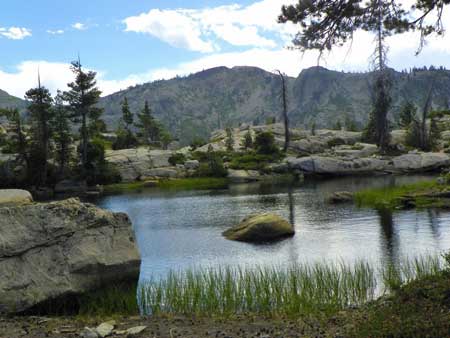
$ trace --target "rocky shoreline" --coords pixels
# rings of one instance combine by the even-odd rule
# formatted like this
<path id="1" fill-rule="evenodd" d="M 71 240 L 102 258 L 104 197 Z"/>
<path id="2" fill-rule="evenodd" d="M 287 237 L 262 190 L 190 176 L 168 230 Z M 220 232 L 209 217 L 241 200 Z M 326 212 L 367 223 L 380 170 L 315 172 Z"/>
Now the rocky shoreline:
<path id="1" fill-rule="evenodd" d="M 0 313 L 15 313 L 25 311 L 47 301 L 74 294 L 81 294 L 121 280 L 138 279 L 140 266 L 140 258 L 130 220 L 126 214 L 109 212 L 87 203 L 81 203 L 79 199 L 72 198 L 66 200 L 47 203 L 33 203 L 29 201 L 21 205 L 6 203 L 0 205 L 0 275 Z"/>

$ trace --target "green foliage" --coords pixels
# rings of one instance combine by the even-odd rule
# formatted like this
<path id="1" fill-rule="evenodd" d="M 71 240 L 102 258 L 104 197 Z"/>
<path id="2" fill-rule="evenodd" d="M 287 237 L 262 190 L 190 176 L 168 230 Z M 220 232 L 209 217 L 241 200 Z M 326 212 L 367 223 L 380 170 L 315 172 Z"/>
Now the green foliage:
<path id="1" fill-rule="evenodd" d="M 113 141 L 112 147 L 114 150 L 127 149 L 135 148 L 138 144 L 138 140 L 136 137 L 130 130 L 119 127 L 117 131 L 116 132 L 117 137 L 114 142 Z"/>
<path id="2" fill-rule="evenodd" d="M 249 153 L 243 153 L 245 154 L 240 153 L 234 154 L 230 162 L 230 168 L 234 169 L 251 170 L 265 170 L 270 163 L 276 162 L 280 160 L 282 156 L 282 152 L 277 153 L 268 155 L 264 154 L 260 154 L 253 152 Z"/>
<path id="3" fill-rule="evenodd" d="M 297 264 L 284 268 L 273 267 L 269 268 L 257 267 L 244 269 L 227 267 L 215 269 L 189 270 L 185 272 L 170 272 L 167 277 L 159 281 L 145 281 L 138 290 L 140 301 L 140 309 L 142 313 L 179 315 L 183 314 L 190 315 L 227 317 L 238 314 L 259 314 L 273 316 L 280 316 L 297 317 L 303 315 L 333 314 L 345 308 L 350 304 L 361 305 L 374 298 L 375 280 L 374 271 L 365 263 L 360 262 L 353 266 L 319 263 L 308 265 Z"/>
<path id="4" fill-rule="evenodd" d="M 425 125 L 425 135 L 423 135 L 423 127 L 421 123 L 416 119 L 411 122 L 407 131 L 406 138 L 405 142 L 407 146 L 425 151 L 437 150 L 438 148 L 441 137 L 440 129 L 437 124 L 436 120 L 433 117 L 428 128 Z"/>
<path id="5" fill-rule="evenodd" d="M 227 176 L 227 171 L 224 166 L 222 158 L 219 153 L 214 152 L 211 147 L 206 154 L 206 162 L 201 162 L 196 174 L 197 176 L 202 177 L 223 177 Z"/>
<path id="6" fill-rule="evenodd" d="M 135 125 L 138 130 L 138 136 L 143 144 L 151 145 L 157 143 L 161 144 L 165 149 L 172 139 L 170 134 L 162 124 L 154 118 L 153 114 L 149 106 L 148 101 L 145 101 L 144 107 L 141 112 L 137 114 L 137 121 Z"/>
<path id="7" fill-rule="evenodd" d="M 431 112 L 430 111 L 429 117 L 432 118 L 442 118 L 446 116 L 450 116 L 450 110 L 435 110 Z"/>
<path id="8" fill-rule="evenodd" d="M 247 132 L 244 136 L 244 141 L 243 139 L 242 145 L 241 145 L 244 150 L 248 150 L 252 148 L 253 148 L 253 140 L 252 135 L 249 127 L 247 131 Z"/>
<path id="9" fill-rule="evenodd" d="M 266 126 L 267 125 L 271 125 L 276 123 L 276 118 L 274 117 L 267 117 L 265 121 Z"/>
<path id="10" fill-rule="evenodd" d="M 185 155 L 182 153 L 174 153 L 176 154 L 172 154 L 169 158 L 168 161 L 172 166 L 176 166 L 178 164 L 184 164 L 186 161 L 187 160 Z"/>
<path id="11" fill-rule="evenodd" d="M 99 120 L 103 110 L 97 106 L 101 93 L 101 92 L 96 86 L 96 73 L 91 71 L 84 72 L 80 61 L 74 61 L 72 64 L 71 69 L 75 77 L 75 81 L 68 84 L 69 90 L 64 92 L 63 95 L 64 100 L 68 103 L 68 107 L 71 112 L 72 119 L 74 123 L 81 123 L 80 131 L 81 137 L 80 154 L 83 174 L 87 174 L 87 172 L 92 167 L 96 165 L 95 163 L 89 163 L 89 157 L 88 152 L 92 152 L 92 149 L 87 149 L 94 146 L 89 141 L 92 135 L 90 135 L 88 126 L 90 122 Z"/>
<path id="12" fill-rule="evenodd" d="M 193 139 L 190 145 L 191 151 L 195 151 L 198 148 L 203 146 L 207 144 L 207 143 L 204 139 L 197 137 Z"/>
<path id="13" fill-rule="evenodd" d="M 345 128 L 346 130 L 351 132 L 355 132 L 359 131 L 359 129 L 356 123 L 353 119 L 348 116 L 347 116 L 345 120 Z"/>
<path id="14" fill-rule="evenodd" d="M 316 124 L 314 121 L 311 125 L 311 135 L 314 136 L 316 135 Z"/>
<path id="15" fill-rule="evenodd" d="M 71 159 L 71 147 L 72 139 L 70 127 L 69 122 L 69 114 L 68 110 L 64 107 L 60 91 L 55 99 L 54 112 L 54 130 L 53 134 L 55 145 L 55 158 L 58 164 L 59 168 L 58 172 L 58 176 L 62 178 L 68 168 L 69 163 Z"/>
<path id="16" fill-rule="evenodd" d="M 111 184 L 115 183 L 120 182 L 121 178 L 120 174 L 113 164 L 111 164 L 105 161 L 105 141 L 99 137 L 95 137 L 89 142 L 87 150 L 87 160 L 88 166 L 85 168 L 79 168 L 81 177 L 85 178 L 88 184 Z M 82 151 L 81 146 L 77 149 L 80 153 Z"/>
<path id="17" fill-rule="evenodd" d="M 234 150 L 234 146 L 233 129 L 231 128 L 226 128 L 226 141 L 225 139 L 226 147 L 227 151 L 232 151 Z"/>
<path id="18" fill-rule="evenodd" d="M 278 147 L 277 147 L 275 143 L 275 139 L 273 133 L 269 132 L 261 132 L 256 135 L 254 145 L 255 149 L 258 154 L 273 155 L 278 155 L 280 151 Z"/>
<path id="19" fill-rule="evenodd" d="M 131 125 L 133 125 L 134 119 L 133 113 L 130 110 L 128 103 L 127 97 L 125 97 L 123 102 L 122 105 L 122 120 L 125 126 L 125 129 L 128 130 L 130 129 Z"/>
<path id="20" fill-rule="evenodd" d="M 392 209 L 399 208 L 403 206 L 405 196 L 412 196 L 416 195 L 416 206 L 420 207 L 422 203 L 426 207 L 430 201 L 422 199 L 419 195 L 428 192 L 438 192 L 446 188 L 446 186 L 441 186 L 435 181 L 426 181 L 413 184 L 382 188 L 364 190 L 356 193 L 354 197 L 356 202 L 359 206 L 374 207 L 380 209 Z"/>
<path id="21" fill-rule="evenodd" d="M 28 109 L 29 113 L 29 119 L 31 140 L 29 155 L 28 167 L 30 183 L 38 185 L 45 185 L 47 180 L 48 172 L 48 161 L 50 157 L 50 141 L 52 137 L 53 128 L 52 123 L 54 111 L 51 109 L 53 100 L 48 89 L 41 86 L 39 81 L 39 87 L 30 89 L 26 92 L 25 97 L 29 103 Z"/>
<path id="22" fill-rule="evenodd" d="M 159 182 L 158 187 L 162 189 L 183 190 L 200 190 L 221 189 L 225 189 L 227 186 L 227 179 L 218 177 L 193 177 L 189 178 L 170 180 L 163 180 Z"/>
<path id="23" fill-rule="evenodd" d="M 338 120 L 334 126 L 333 129 L 334 130 L 340 131 L 342 129 L 342 125 L 340 120 Z"/>
<path id="24" fill-rule="evenodd" d="M 411 102 L 407 101 L 403 106 L 401 109 L 399 119 L 399 125 L 403 128 L 409 128 L 412 122 L 416 119 L 417 109 L 415 105 Z"/>

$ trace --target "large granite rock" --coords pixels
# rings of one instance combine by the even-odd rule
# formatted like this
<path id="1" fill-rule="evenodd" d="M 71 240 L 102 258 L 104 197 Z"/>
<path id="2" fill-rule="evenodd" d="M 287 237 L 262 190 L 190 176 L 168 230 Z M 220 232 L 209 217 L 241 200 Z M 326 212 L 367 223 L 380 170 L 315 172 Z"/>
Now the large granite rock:
<path id="1" fill-rule="evenodd" d="M 119 172 L 123 182 L 131 182 L 139 180 L 143 177 L 150 177 L 155 175 L 151 170 L 157 168 L 170 167 L 169 159 L 174 152 L 166 150 L 149 150 L 146 148 L 138 148 L 136 149 L 110 150 L 106 151 L 105 156 L 106 161 L 115 165 L 115 166 Z"/>
<path id="2" fill-rule="evenodd" d="M 90 204 L 83 204 L 77 199 L 69 199 L 64 201 L 9 207 L 0 207 L 0 312 L 17 312 L 25 310 L 39 303 L 73 293 L 82 293 L 119 280 L 138 278 L 140 262 L 140 258 L 134 238 L 131 224 L 127 214 L 115 213 L 100 209 Z"/>
<path id="3" fill-rule="evenodd" d="M 359 158 L 355 159 L 318 156 L 309 156 L 311 157 L 297 158 L 287 158 L 286 161 L 291 170 L 298 170 L 306 173 L 328 175 L 349 175 L 357 173 L 369 173 L 388 170 L 390 168 L 389 161 L 376 158 Z"/>
<path id="4" fill-rule="evenodd" d="M 15 189 L 0 189 L 0 206 L 11 205 L 24 204 L 31 203 L 33 200 L 31 193 L 25 190 Z M 1 228 L 0 230 L 0 239 L 1 237 Z M 0 223 L 1 225 L 1 220 Z"/>
<path id="5" fill-rule="evenodd" d="M 275 241 L 284 238 L 293 236 L 295 233 L 294 227 L 286 220 L 275 214 L 261 214 L 257 215 L 252 215 L 246 218 L 238 225 L 223 232 L 223 234 L 227 239 L 248 242 L 266 242 Z"/>
<path id="6" fill-rule="evenodd" d="M 394 158 L 393 161 L 394 167 L 396 170 L 409 172 L 414 171 L 431 171 L 440 169 L 446 167 L 450 166 L 450 156 L 445 153 L 410 153 Z"/>

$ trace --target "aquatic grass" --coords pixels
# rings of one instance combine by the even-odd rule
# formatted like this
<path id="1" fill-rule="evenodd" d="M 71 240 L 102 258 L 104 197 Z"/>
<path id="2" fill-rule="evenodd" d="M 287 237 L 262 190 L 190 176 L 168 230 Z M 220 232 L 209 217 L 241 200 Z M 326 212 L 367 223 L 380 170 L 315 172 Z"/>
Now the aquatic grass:
<path id="1" fill-rule="evenodd" d="M 167 179 L 155 181 L 154 186 L 149 186 L 149 182 L 141 181 L 126 183 L 118 183 L 104 186 L 104 193 L 109 194 L 117 194 L 138 191 L 147 188 L 155 188 L 175 190 L 192 190 L 199 189 L 197 190 L 214 189 L 223 189 L 228 186 L 228 182 L 226 178 L 202 177 L 195 177 L 191 178 Z"/>
<path id="2" fill-rule="evenodd" d="M 439 191 L 446 187 L 440 185 L 434 180 L 431 181 L 425 181 L 412 184 L 365 190 L 355 193 L 354 198 L 358 206 L 363 207 L 374 207 L 380 209 L 394 209 L 402 205 L 402 201 L 405 196 L 414 195 L 418 206 L 427 207 L 432 201 L 428 198 L 423 198 L 419 195 L 431 191 Z"/>
<path id="3" fill-rule="evenodd" d="M 243 313 L 252 313 L 268 315 L 281 315 L 292 316 L 301 314 L 326 313 L 333 313 L 351 305 L 360 305 L 373 299 L 376 283 L 374 271 L 368 264 L 360 262 L 354 265 L 317 263 L 312 265 L 301 264 L 291 266 L 287 268 L 276 267 L 234 268 L 228 267 L 224 268 L 200 270 L 190 270 L 183 272 L 170 272 L 166 278 L 158 281 L 146 281 L 142 283 L 138 290 L 139 305 L 141 313 L 150 314 L 170 313 L 175 314 L 191 314 L 211 316 L 227 316 Z"/>
<path id="4" fill-rule="evenodd" d="M 226 178 L 208 177 L 193 177 L 191 178 L 187 178 L 166 180 L 162 180 L 158 182 L 158 187 L 164 189 L 171 189 L 190 190 L 197 189 L 201 190 L 210 189 L 225 189 L 228 185 L 228 181 Z"/>
<path id="5" fill-rule="evenodd" d="M 440 257 L 436 255 L 420 255 L 413 258 L 404 258 L 395 266 L 392 262 L 381 268 L 381 273 L 380 273 L 385 292 L 396 292 L 403 286 L 415 280 L 420 280 L 428 277 L 437 275 L 446 269 Z"/>

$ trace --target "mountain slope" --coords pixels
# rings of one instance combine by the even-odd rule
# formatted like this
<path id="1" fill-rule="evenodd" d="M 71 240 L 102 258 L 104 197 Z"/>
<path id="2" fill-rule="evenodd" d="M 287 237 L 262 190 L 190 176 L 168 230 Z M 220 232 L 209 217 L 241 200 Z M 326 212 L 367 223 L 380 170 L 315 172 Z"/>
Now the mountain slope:
<path id="1" fill-rule="evenodd" d="M 237 67 L 230 69 L 223 67 L 219 67 L 200 72 L 188 77 L 150 83 L 133 87 L 101 99 L 100 106 L 105 108 L 104 118 L 109 125 L 114 125 L 120 117 L 121 111 L 120 105 L 126 95 L 131 109 L 136 112 L 142 108 L 147 99 L 155 115 L 160 120 L 183 141 L 188 141 L 197 136 L 206 138 L 212 130 L 218 129 L 244 122 L 262 123 L 280 109 L 279 97 L 281 82 L 279 76 L 257 68 L 249 67 Z M 288 84 L 291 89 L 295 79 L 288 78 Z"/>
<path id="2" fill-rule="evenodd" d="M 26 106 L 26 102 L 23 100 L 14 96 L 10 95 L 6 92 L 0 89 L 0 108 L 15 108 L 24 109 Z"/>
<path id="3" fill-rule="evenodd" d="M 228 126 L 235 126 L 242 122 L 259 124 L 264 123 L 267 117 L 281 116 L 280 85 L 279 76 L 255 67 L 236 67 L 231 69 L 224 67 L 219 67 L 200 72 L 184 78 L 178 78 L 139 85 L 102 98 L 99 105 L 105 108 L 105 119 L 110 126 L 117 125 L 121 115 L 120 104 L 126 95 L 131 109 L 135 112 L 140 111 L 147 99 L 155 115 L 185 144 L 196 136 L 208 137 L 211 131 Z M 371 87 L 373 73 L 346 73 L 333 71 L 320 67 L 312 67 L 301 72 L 297 79 L 287 78 L 290 119 L 294 125 L 309 127 L 314 121 L 318 127 L 332 127 L 339 120 L 343 123 L 346 117 L 353 119 L 361 128 L 367 121 L 371 107 Z M 434 87 L 433 108 L 447 108 L 450 104 L 450 70 L 421 70 L 408 73 L 391 70 L 393 106 L 389 118 L 395 122 L 401 107 L 406 100 L 411 100 L 421 111 L 432 80 L 436 81 Z"/>

